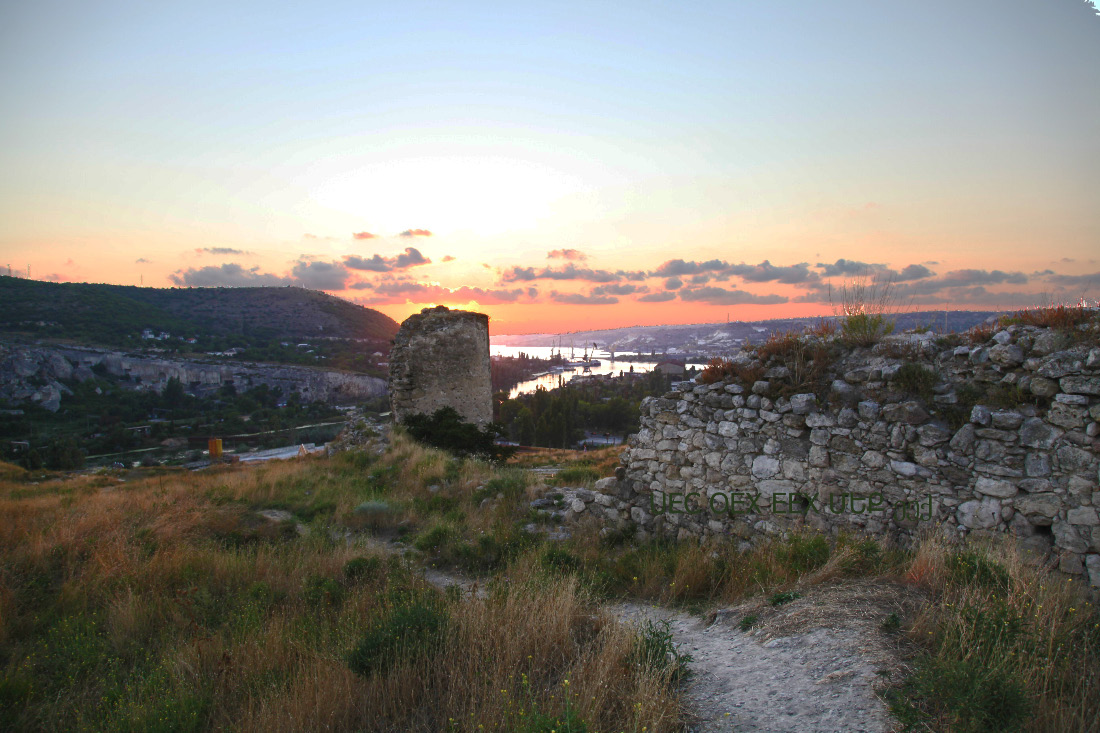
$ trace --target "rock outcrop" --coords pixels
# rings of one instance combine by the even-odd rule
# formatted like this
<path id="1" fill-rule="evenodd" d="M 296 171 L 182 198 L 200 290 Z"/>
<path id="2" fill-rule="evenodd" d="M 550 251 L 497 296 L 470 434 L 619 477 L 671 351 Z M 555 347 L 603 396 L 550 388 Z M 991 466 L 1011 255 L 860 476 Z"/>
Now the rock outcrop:
<path id="1" fill-rule="evenodd" d="M 466 422 L 482 426 L 492 422 L 492 396 L 489 348 L 488 315 L 451 309 L 444 306 L 425 309 L 402 322 L 390 354 L 390 384 L 391 405 L 395 420 L 400 421 L 413 414 L 431 414 L 443 407 L 453 407 Z"/>
<path id="2" fill-rule="evenodd" d="M 187 389 L 217 388 L 231 383 L 240 392 L 262 384 L 280 388 L 285 396 L 296 392 L 303 401 L 320 401 L 332 403 L 349 403 L 386 395 L 386 384 L 384 380 L 366 375 L 304 367 L 240 362 L 209 362 L 196 360 L 163 358 L 84 348 L 0 345 L 0 398 L 14 405 L 28 403 L 37 404 L 51 411 L 59 409 L 62 395 L 72 393 L 63 382 L 70 380 L 83 381 L 94 376 L 93 368 L 99 368 L 109 375 L 129 381 L 135 389 L 162 391 L 169 378 L 177 378 Z"/>

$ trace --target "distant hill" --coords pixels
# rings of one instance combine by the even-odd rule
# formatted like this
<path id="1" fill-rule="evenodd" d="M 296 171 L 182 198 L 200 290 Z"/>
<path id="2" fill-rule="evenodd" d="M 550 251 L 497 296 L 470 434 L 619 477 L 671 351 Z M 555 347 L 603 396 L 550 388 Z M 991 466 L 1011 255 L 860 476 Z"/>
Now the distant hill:
<path id="1" fill-rule="evenodd" d="M 387 343 L 397 333 L 398 323 L 383 314 L 321 292 L 292 287 L 216 288 L 158 288 L 78 283 L 54 283 L 0 276 L 0 333 L 113 345 L 127 343 L 146 329 L 182 337 L 243 337 L 249 340 L 293 340 L 328 337 L 366 339 Z"/>

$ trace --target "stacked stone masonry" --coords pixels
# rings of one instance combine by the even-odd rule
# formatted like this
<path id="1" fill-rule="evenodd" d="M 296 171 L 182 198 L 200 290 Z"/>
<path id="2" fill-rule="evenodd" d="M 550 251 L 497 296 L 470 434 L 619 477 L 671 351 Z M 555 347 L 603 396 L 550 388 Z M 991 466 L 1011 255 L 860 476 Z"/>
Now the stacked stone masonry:
<path id="1" fill-rule="evenodd" d="M 400 421 L 413 414 L 431 414 L 443 407 L 453 407 L 465 421 L 482 426 L 492 422 L 492 400 L 489 346 L 488 316 L 480 313 L 449 309 L 444 306 L 425 309 L 402 322 L 390 355 L 390 381 L 391 404 L 395 420 Z"/>
<path id="2" fill-rule="evenodd" d="M 790 393 L 787 367 L 759 363 L 765 378 L 746 385 L 731 381 L 689 387 L 643 402 L 641 428 L 624 451 L 618 477 L 599 481 L 590 501 L 572 501 L 573 517 L 586 512 L 610 523 L 632 522 L 642 534 L 680 537 L 729 536 L 746 547 L 766 537 L 805 527 L 828 533 L 863 532 L 886 537 L 904 546 L 929 528 L 961 540 L 996 534 L 1011 534 L 1026 553 L 1100 587 L 1100 460 L 1100 350 L 1094 343 L 1074 346 L 1067 335 L 1041 328 L 1015 326 L 996 332 L 988 343 L 955 345 L 923 333 L 890 337 L 871 350 L 859 349 L 837 362 L 819 393 Z M 897 375 L 905 362 L 919 363 L 937 376 L 930 393 L 923 400 L 899 388 Z M 969 408 L 960 396 L 1000 394 L 1002 407 L 978 403 Z M 739 361 L 752 367 L 752 355 L 741 355 Z M 741 500 L 730 514 L 726 503 Z"/>

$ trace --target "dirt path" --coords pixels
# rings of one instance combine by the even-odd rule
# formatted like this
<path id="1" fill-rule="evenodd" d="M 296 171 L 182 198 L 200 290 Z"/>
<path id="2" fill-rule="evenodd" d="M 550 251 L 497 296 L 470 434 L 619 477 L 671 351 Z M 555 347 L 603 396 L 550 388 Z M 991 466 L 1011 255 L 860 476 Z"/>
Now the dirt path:
<path id="1" fill-rule="evenodd" d="M 909 618 L 920 602 L 909 590 L 881 581 L 844 581 L 805 588 L 805 595 L 777 608 L 760 598 L 703 618 L 667 607 L 634 602 L 611 604 L 607 608 L 626 622 L 667 621 L 678 649 L 692 656 L 685 692 L 693 719 L 689 729 L 692 733 L 766 732 L 831 733 L 886 733 L 895 729 L 894 721 L 876 692 L 902 671 L 897 640 L 882 630 L 882 622 L 892 611 Z M 483 596 L 486 589 L 475 580 L 456 573 L 424 567 L 424 579 L 441 589 L 456 584 L 467 594 Z M 747 616 L 756 616 L 750 631 L 741 631 L 740 621 Z"/>
<path id="2" fill-rule="evenodd" d="M 625 621 L 667 620 L 679 649 L 693 657 L 690 667 L 693 672 L 686 689 L 689 707 L 696 719 L 690 729 L 698 733 L 715 733 L 719 731 L 882 732 L 892 730 L 892 721 L 882 701 L 874 694 L 874 685 L 885 681 L 879 671 L 889 671 L 897 664 L 887 648 L 867 638 L 865 629 L 814 628 L 805 632 L 773 636 L 771 630 L 779 629 L 772 620 L 759 629 L 744 633 L 738 626 L 742 613 L 721 613 L 712 622 L 671 609 L 631 603 L 613 607 Z"/>

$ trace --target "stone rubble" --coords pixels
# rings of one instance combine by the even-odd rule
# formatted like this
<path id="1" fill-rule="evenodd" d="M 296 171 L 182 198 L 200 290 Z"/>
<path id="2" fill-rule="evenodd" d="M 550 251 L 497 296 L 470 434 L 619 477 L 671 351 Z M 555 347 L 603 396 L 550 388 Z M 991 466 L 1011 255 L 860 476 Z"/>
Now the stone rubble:
<path id="1" fill-rule="evenodd" d="M 640 431 L 629 439 L 617 477 L 601 479 L 591 492 L 570 491 L 564 520 L 589 515 L 610 526 L 631 526 L 640 536 L 663 535 L 683 539 L 725 534 L 744 546 L 805 526 L 830 534 L 856 531 L 882 536 L 905 547 L 930 526 L 958 540 L 997 534 L 1012 535 L 1027 554 L 1100 587 L 1100 349 L 1049 329 L 1015 325 L 997 331 L 987 343 L 937 346 L 925 333 L 888 337 L 871 349 L 855 349 L 832 365 L 822 394 L 791 393 L 790 371 L 775 363 L 759 364 L 766 378 L 745 385 L 733 381 L 694 385 L 643 402 Z M 906 391 L 898 381 L 904 364 L 915 362 L 935 372 L 935 386 L 921 397 Z M 829 511 L 830 501 L 862 499 L 880 494 L 886 507 L 877 511 Z M 731 517 L 715 495 L 756 494 L 758 502 Z M 682 509 L 685 495 L 693 493 L 696 513 L 660 511 L 670 499 Z M 1002 397 L 982 400 L 966 411 L 978 387 Z M 931 518 L 906 516 L 906 506 L 930 512 Z"/>

